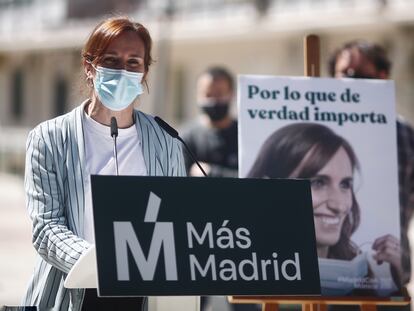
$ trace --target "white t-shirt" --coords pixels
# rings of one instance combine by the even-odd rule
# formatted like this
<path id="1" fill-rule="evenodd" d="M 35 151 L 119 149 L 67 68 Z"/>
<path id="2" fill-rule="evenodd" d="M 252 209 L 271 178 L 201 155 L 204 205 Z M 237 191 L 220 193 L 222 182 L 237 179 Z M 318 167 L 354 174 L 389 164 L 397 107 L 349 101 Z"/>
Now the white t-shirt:
<path id="1" fill-rule="evenodd" d="M 94 244 L 94 233 L 93 220 L 92 201 L 90 179 L 90 175 L 116 175 L 116 170 L 114 154 L 114 143 L 113 139 L 110 135 L 110 127 L 101 124 L 91 118 L 84 111 L 84 128 L 85 150 L 86 164 L 85 168 L 88 177 L 85 186 L 85 206 L 84 229 L 84 236 L 87 241 Z M 138 175 L 143 176 L 147 175 L 147 171 L 142 152 L 141 143 L 134 123 L 131 127 L 124 129 L 118 129 L 117 146 L 118 167 L 119 175 Z"/>

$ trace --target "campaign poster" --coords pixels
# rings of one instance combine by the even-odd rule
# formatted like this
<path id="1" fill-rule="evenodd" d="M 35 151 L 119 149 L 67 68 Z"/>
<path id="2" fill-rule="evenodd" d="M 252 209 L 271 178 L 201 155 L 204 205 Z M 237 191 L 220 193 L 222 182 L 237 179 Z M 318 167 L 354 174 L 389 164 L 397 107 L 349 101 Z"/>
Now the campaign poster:
<path id="1" fill-rule="evenodd" d="M 342 79 L 241 75 L 238 81 L 239 149 L 239 175 L 243 178 L 301 178 L 310 180 L 322 294 L 326 296 L 390 296 L 399 294 L 401 263 L 399 211 L 394 82 L 382 80 Z"/>

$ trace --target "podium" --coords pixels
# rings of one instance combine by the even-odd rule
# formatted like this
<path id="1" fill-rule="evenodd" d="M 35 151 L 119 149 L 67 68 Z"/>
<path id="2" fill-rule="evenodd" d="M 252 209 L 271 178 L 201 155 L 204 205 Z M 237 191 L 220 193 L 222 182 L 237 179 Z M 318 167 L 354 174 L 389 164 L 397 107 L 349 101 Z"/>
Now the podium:
<path id="1" fill-rule="evenodd" d="M 99 296 L 135 296 L 166 297 L 148 304 L 161 306 L 170 296 L 231 295 L 320 295 L 320 287 L 310 187 L 309 181 L 302 180 L 160 177 L 115 176 L 91 176 L 96 249 L 96 258 L 93 247 L 79 260 L 68 275 L 65 286 L 85 287 L 97 285 Z M 97 278 L 87 271 L 96 259 Z M 196 302 L 189 305 L 194 309 L 198 307 Z"/>
<path id="2" fill-rule="evenodd" d="M 187 296 L 212 295 L 320 295 L 320 287 L 310 187 L 309 182 L 304 180 L 253 179 L 115 176 L 91 176 L 98 275 L 98 293 L 103 296 Z"/>

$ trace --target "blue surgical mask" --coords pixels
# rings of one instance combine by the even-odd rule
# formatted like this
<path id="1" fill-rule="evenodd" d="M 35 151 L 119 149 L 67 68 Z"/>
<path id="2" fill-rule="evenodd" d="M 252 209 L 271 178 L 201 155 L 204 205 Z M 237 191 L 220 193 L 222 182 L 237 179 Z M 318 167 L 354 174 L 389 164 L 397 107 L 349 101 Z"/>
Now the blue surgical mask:
<path id="1" fill-rule="evenodd" d="M 96 68 L 96 75 L 94 81 L 94 88 L 102 104 L 109 109 L 115 111 L 119 111 L 124 109 L 130 105 L 135 99 L 135 98 L 143 93 L 143 88 L 141 81 L 143 77 L 143 73 L 127 71 L 125 70 L 112 69 L 99 66 Z"/>

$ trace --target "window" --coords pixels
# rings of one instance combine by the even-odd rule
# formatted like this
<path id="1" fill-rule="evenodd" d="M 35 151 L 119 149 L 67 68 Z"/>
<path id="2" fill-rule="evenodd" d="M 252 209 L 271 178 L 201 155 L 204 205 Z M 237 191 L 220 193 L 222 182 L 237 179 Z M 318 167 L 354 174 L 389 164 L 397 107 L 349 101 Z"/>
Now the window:
<path id="1" fill-rule="evenodd" d="M 56 116 L 61 115 L 66 112 L 67 107 L 68 91 L 67 84 L 65 79 L 61 77 L 57 77 L 55 80 L 54 93 L 54 112 Z"/>
<path id="2" fill-rule="evenodd" d="M 24 105 L 24 78 L 23 71 L 20 69 L 16 69 L 12 75 L 12 83 L 11 90 L 12 88 L 11 96 L 12 94 L 11 105 L 12 103 L 11 110 L 12 115 L 15 119 L 19 120 L 22 118 Z"/>

